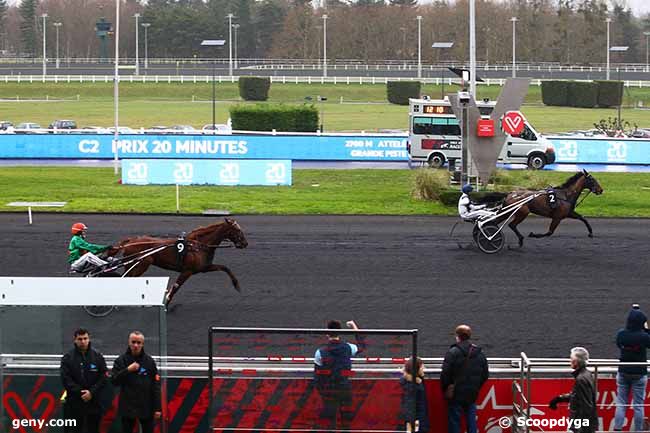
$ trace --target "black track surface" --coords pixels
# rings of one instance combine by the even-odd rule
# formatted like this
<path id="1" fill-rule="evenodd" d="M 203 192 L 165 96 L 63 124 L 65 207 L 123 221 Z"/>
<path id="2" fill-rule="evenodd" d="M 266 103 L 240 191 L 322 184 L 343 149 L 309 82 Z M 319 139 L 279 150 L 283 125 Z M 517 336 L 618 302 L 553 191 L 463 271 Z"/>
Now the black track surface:
<path id="1" fill-rule="evenodd" d="M 583 345 L 592 352 L 592 357 L 616 357 L 614 335 L 623 324 L 630 304 L 637 301 L 650 312 L 650 220 L 626 219 L 592 219 L 595 237 L 589 240 L 585 227 L 578 221 L 564 221 L 551 239 L 526 239 L 523 250 L 507 250 L 495 255 L 484 255 L 471 245 L 471 224 L 460 224 L 453 239 L 448 236 L 456 218 L 422 217 L 316 216 L 238 216 L 250 243 L 247 250 L 219 249 L 216 262 L 228 265 L 239 278 L 243 289 L 241 294 L 233 290 L 225 273 L 202 274 L 192 277 L 175 298 L 176 307 L 168 315 L 169 355 L 205 355 L 208 326 L 229 326 L 321 327 L 328 318 L 355 319 L 364 328 L 420 328 L 421 354 L 441 357 L 452 340 L 453 326 L 465 322 L 473 326 L 477 341 L 490 356 L 516 357 L 523 350 L 531 356 L 566 356 L 573 345 Z M 212 222 L 215 218 L 197 217 L 34 214 L 34 225 L 27 226 L 27 214 L 1 214 L 0 219 L 0 276 L 66 276 L 66 251 L 70 224 L 80 219 L 90 227 L 89 241 L 99 243 L 114 243 L 121 238 L 138 234 L 175 235 Z M 120 314 L 97 320 L 80 313 L 79 320 L 98 334 L 130 326 Z M 531 217 L 520 226 L 523 233 L 545 231 L 549 221 Z M 121 343 L 107 343 L 104 352 L 118 353 Z M 26 323 L 25 335 L 38 332 L 37 325 Z M 146 275 L 173 275 L 157 269 Z M 514 236 L 508 232 L 508 243 L 514 243 Z M 470 248 L 461 250 L 456 241 Z"/>

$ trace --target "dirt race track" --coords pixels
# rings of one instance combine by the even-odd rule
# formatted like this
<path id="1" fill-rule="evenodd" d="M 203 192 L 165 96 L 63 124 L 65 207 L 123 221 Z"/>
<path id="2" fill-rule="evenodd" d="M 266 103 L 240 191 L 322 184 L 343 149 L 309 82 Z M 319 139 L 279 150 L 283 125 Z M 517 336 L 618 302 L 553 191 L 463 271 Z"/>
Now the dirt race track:
<path id="1" fill-rule="evenodd" d="M 588 239 L 583 224 L 576 221 L 564 221 L 553 238 L 527 239 L 524 248 L 487 256 L 472 248 L 461 250 L 448 234 L 455 218 L 423 217 L 301 216 L 237 216 L 250 242 L 247 250 L 219 249 L 215 262 L 228 265 L 238 277 L 243 288 L 241 295 L 231 288 L 229 279 L 223 272 L 193 276 L 175 298 L 176 307 L 168 315 L 169 355 L 205 355 L 208 326 L 322 327 L 328 318 L 353 319 L 366 328 L 419 328 L 421 354 L 440 357 L 452 341 L 451 330 L 461 321 L 473 326 L 478 342 L 491 357 L 516 357 L 522 351 L 536 357 L 567 356 L 572 345 L 584 345 L 598 358 L 618 356 L 613 337 L 623 324 L 630 304 L 637 301 L 650 313 L 650 220 L 591 219 L 596 238 Z M 66 253 L 70 223 L 80 220 L 90 226 L 89 242 L 116 243 L 120 238 L 141 234 L 174 236 L 212 222 L 215 218 L 197 217 L 34 214 L 34 226 L 27 225 L 27 215 L 23 214 L 0 214 L 0 276 L 67 276 Z M 24 352 L 39 352 L 33 343 L 46 327 L 63 326 L 67 346 L 72 328 L 84 324 L 97 336 L 120 331 L 117 340 L 104 338 L 102 351 L 115 354 L 122 349 L 125 338 L 120 326 L 131 327 L 130 321 L 118 312 L 102 319 L 92 318 L 81 312 L 60 323 L 48 323 L 47 317 L 23 324 L 20 338 L 25 342 Z M 548 220 L 530 218 L 521 225 L 522 233 L 546 231 Z M 469 245 L 471 227 L 465 223 L 458 239 Z M 173 275 L 159 270 L 152 270 L 146 275 Z M 514 243 L 514 236 L 509 232 L 508 241 Z"/>

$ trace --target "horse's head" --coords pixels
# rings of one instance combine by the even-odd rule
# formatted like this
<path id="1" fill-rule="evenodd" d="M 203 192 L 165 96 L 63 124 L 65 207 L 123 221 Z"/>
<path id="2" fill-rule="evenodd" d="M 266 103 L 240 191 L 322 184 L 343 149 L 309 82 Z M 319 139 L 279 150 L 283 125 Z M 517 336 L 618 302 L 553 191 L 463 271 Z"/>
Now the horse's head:
<path id="1" fill-rule="evenodd" d="M 248 244 L 247 240 L 241 228 L 238 223 L 234 220 L 229 218 L 225 218 L 225 224 L 227 224 L 228 228 L 224 237 L 229 240 L 234 244 L 236 248 L 247 248 Z"/>
<path id="2" fill-rule="evenodd" d="M 589 173 L 585 170 L 583 170 L 583 174 L 585 177 L 585 181 L 584 188 L 589 189 L 589 191 L 594 193 L 597 195 L 599 195 L 603 193 L 603 189 L 600 185 L 598 181 Z"/>

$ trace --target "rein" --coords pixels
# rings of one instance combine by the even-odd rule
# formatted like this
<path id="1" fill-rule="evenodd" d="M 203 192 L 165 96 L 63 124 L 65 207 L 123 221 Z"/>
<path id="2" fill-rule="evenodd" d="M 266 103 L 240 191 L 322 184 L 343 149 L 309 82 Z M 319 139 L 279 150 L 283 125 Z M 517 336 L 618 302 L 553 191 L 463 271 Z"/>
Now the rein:
<path id="1" fill-rule="evenodd" d="M 575 208 L 577 208 L 587 197 L 591 192 L 592 191 L 588 189 L 587 191 L 587 195 L 586 193 L 579 202 L 578 201 L 574 207 Z"/>

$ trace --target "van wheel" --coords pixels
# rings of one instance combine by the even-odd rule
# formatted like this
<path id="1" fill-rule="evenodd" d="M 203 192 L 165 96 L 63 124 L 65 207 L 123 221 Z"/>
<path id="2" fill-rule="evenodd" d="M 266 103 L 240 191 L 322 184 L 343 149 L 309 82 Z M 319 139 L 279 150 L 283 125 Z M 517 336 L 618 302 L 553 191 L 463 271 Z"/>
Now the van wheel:
<path id="1" fill-rule="evenodd" d="M 439 153 L 435 153 L 429 156 L 428 163 L 431 168 L 441 168 L 445 163 L 445 156 Z"/>
<path id="2" fill-rule="evenodd" d="M 537 170 L 542 169 L 546 164 L 547 163 L 546 158 L 543 154 L 537 153 L 536 153 L 529 156 L 527 164 L 530 169 Z"/>

